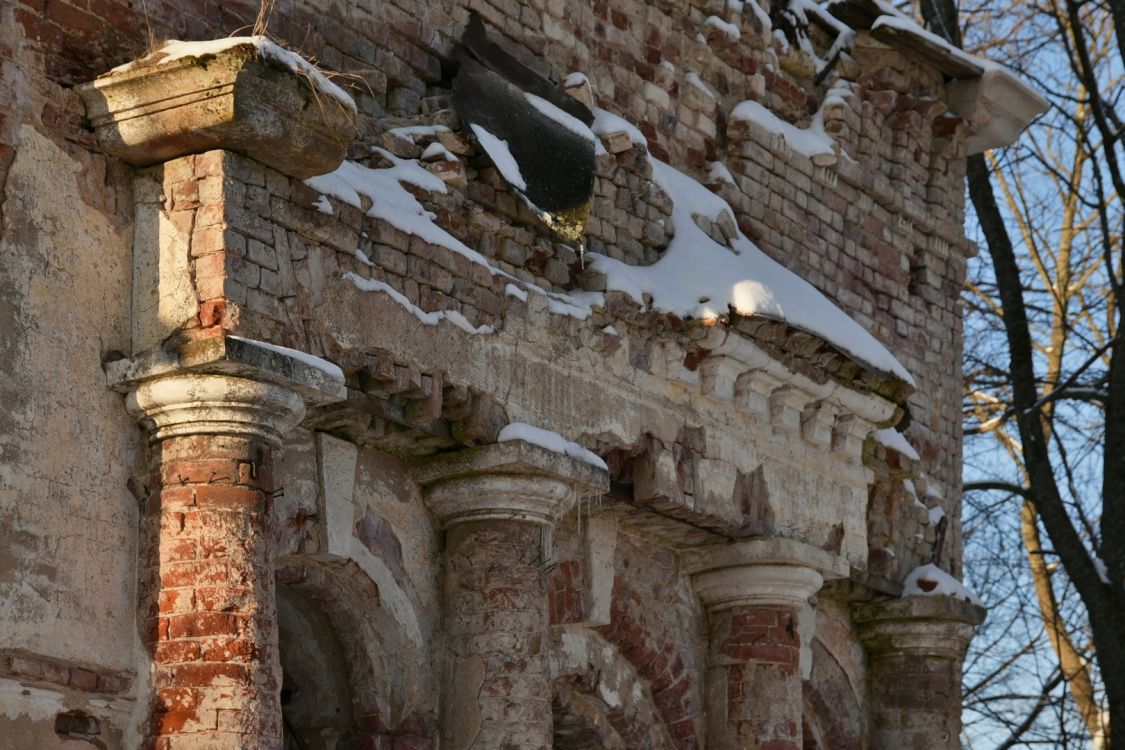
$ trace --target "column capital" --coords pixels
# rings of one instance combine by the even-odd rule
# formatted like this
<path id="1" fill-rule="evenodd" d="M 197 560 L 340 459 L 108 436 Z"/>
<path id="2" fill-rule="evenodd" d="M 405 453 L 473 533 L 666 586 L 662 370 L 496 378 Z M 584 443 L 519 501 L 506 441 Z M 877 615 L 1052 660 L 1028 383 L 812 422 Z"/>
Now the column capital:
<path id="1" fill-rule="evenodd" d="M 436 456 L 420 464 L 414 474 L 415 480 L 424 488 L 427 507 L 437 516 L 443 528 L 462 522 L 494 519 L 519 520 L 552 526 L 578 498 L 605 493 L 609 487 L 608 471 L 583 461 L 521 440 L 514 440 Z"/>
<path id="2" fill-rule="evenodd" d="M 709 609 L 719 609 L 736 606 L 752 606 L 800 608 L 820 589 L 826 579 L 845 577 L 848 572 L 847 562 L 841 557 L 804 543 L 782 538 L 768 538 L 700 548 L 684 553 L 682 559 L 686 570 L 692 574 L 696 592 Z"/>
<path id="3" fill-rule="evenodd" d="M 800 610 L 824 583 L 821 574 L 812 568 L 795 565 L 753 564 L 716 568 L 697 573 L 693 577 L 694 590 L 708 609 L 712 611 L 741 606 L 764 607 L 781 607 Z"/>
<path id="4" fill-rule="evenodd" d="M 927 656 L 961 660 L 977 626 L 984 620 L 986 610 L 980 606 L 961 599 L 943 595 L 926 595 L 884 600 L 853 606 L 853 619 L 857 623 L 859 635 L 872 658 L 896 655 Z"/>
<path id="5" fill-rule="evenodd" d="M 111 387 L 127 392 L 126 408 L 149 432 L 152 441 L 187 435 L 234 435 L 258 439 L 277 447 L 285 434 L 304 419 L 306 404 L 322 404 L 346 398 L 343 375 L 335 365 L 295 350 L 232 336 L 219 336 L 192 342 L 174 352 L 157 352 L 109 363 L 106 368 Z"/>
<path id="6" fill-rule="evenodd" d="M 141 382 L 128 394 L 126 408 L 148 431 L 153 443 L 172 437 L 192 435 L 230 435 L 261 440 L 275 447 L 280 445 L 284 435 L 304 418 L 305 404 L 296 392 L 278 384 L 230 375 L 183 373 L 162 376 Z"/>

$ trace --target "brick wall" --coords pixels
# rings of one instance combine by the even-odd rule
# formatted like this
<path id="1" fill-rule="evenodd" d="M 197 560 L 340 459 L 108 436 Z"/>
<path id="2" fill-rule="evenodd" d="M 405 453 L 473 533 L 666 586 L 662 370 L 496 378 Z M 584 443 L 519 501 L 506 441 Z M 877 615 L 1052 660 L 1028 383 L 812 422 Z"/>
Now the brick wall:
<path id="1" fill-rule="evenodd" d="M 817 63 L 796 45 L 768 32 L 751 8 L 737 17 L 726 2 L 472 2 L 282 3 L 269 31 L 344 78 L 360 107 L 362 137 L 350 155 L 373 169 L 388 167 L 391 157 L 367 150 L 378 145 L 397 158 L 415 159 L 435 140 L 456 157 L 423 162 L 448 191 L 415 195 L 442 228 L 515 278 L 551 290 L 599 290 L 604 284 L 531 216 L 473 144 L 446 130 L 407 138 L 393 129 L 410 125 L 457 126 L 449 108 L 451 47 L 473 6 L 505 45 L 554 81 L 575 70 L 589 76 L 597 105 L 637 124 L 649 145 L 607 137 L 598 164 L 588 248 L 634 265 L 654 264 L 669 240 L 670 201 L 651 180 L 650 154 L 706 183 L 736 209 L 738 228 L 774 258 L 814 284 L 889 347 L 917 379 L 908 434 L 922 457 L 914 466 L 876 446 L 867 451 L 877 479 L 868 512 L 873 544 L 899 562 L 872 572 L 892 581 L 932 555 L 937 535 L 912 503 L 903 481 L 925 472 L 946 494 L 940 501 L 953 520 L 945 544 L 946 561 L 959 566 L 957 515 L 960 462 L 959 367 L 962 345 L 957 300 L 969 245 L 963 237 L 961 130 L 944 112 L 940 76 L 861 34 L 852 59 L 841 61 L 825 83 L 816 83 Z M 348 352 L 320 320 L 330 283 L 347 273 L 386 284 L 423 311 L 458 311 L 472 326 L 497 326 L 543 313 L 507 291 L 508 280 L 448 249 L 409 235 L 334 199 L 330 215 L 313 208 L 322 197 L 306 185 L 235 155 L 212 152 L 171 162 L 160 171 L 160 206 L 189 247 L 198 312 L 180 326 L 183 340 L 227 330 L 342 360 Z M 31 83 L 0 91 L 0 186 L 19 146 L 12 132 L 19 121 L 32 122 L 80 163 L 82 192 L 104 212 L 124 222 L 132 172 L 99 156 L 71 86 L 142 53 L 149 39 L 225 37 L 252 22 L 256 6 L 208 0 L 137 5 L 119 0 L 17 0 L 3 9 L 3 21 L 21 37 L 0 42 L 6 82 L 30 70 Z M 679 747 L 700 746 L 703 626 L 684 577 L 666 553 L 631 548 L 620 556 L 611 622 L 601 631 L 649 683 L 659 713 Z M 155 649 L 183 651 L 184 661 L 237 669 L 237 653 L 211 649 L 256 627 L 252 614 L 219 606 L 239 599 L 234 588 L 211 593 L 189 581 L 153 603 L 147 635 Z M 637 373 L 652 373 L 659 336 L 688 338 L 683 321 L 649 316 L 625 295 L 608 294 L 606 307 L 585 321 L 543 314 L 552 335 L 603 352 L 626 346 Z M 476 441 L 493 437 L 504 410 L 466 388 L 392 362 L 379 392 L 408 393 L 416 415 L 446 417 L 441 397 L 461 397 L 453 409 L 463 420 L 482 403 Z M 785 120 L 806 128 L 818 115 L 842 152 L 817 160 L 785 146 L 760 124 L 730 119 L 736 103 L 756 99 Z M 162 568 L 214 567 L 215 540 L 185 517 L 175 546 L 157 550 L 150 535 L 141 555 L 142 584 Z M 550 578 L 552 623 L 575 621 L 584 574 L 577 559 L 564 558 Z M 217 479 L 238 474 L 188 472 L 189 480 L 161 479 L 160 502 L 210 503 Z M 200 698 L 186 675 L 158 674 L 158 714 L 172 722 Z M 378 727 L 355 741 L 377 747 L 427 741 L 410 726 Z M 815 23 L 809 33 L 822 53 L 833 36 Z M 255 494 L 261 488 L 232 480 L 217 491 Z M 734 182 L 709 177 L 712 161 L 725 164 Z M 461 438 L 435 431 L 433 444 L 448 447 Z M 627 343 L 600 331 L 610 323 L 620 325 Z M 705 228 L 719 238 L 732 230 L 716 224 Z M 708 17 L 735 24 L 737 38 Z M 484 541 L 473 554 L 489 555 Z"/>

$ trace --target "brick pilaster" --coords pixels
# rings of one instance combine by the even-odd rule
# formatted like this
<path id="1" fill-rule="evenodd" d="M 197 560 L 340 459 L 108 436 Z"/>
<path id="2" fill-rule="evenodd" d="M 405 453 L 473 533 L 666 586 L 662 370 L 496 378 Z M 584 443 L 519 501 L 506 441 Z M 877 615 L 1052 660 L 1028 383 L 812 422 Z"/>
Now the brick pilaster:
<path id="1" fill-rule="evenodd" d="M 887 750 L 903 748 L 925 748 L 929 750 L 960 750 L 962 659 L 976 625 L 983 621 L 984 609 L 965 601 L 945 596 L 916 596 L 857 606 L 853 614 L 868 657 L 868 722 L 870 743 L 873 750 Z"/>
<path id="2" fill-rule="evenodd" d="M 741 562 L 702 570 L 694 575 L 695 589 L 708 610 L 709 646 L 706 691 L 708 706 L 708 734 L 710 744 L 721 750 L 800 750 L 802 746 L 802 688 L 801 659 L 802 643 L 798 620 L 809 598 L 820 589 L 824 579 L 818 570 L 792 559 L 788 565 L 773 558 L 770 562 Z"/>
<path id="3" fill-rule="evenodd" d="M 551 683 L 547 655 L 550 622 L 546 568 L 550 558 L 554 524 L 580 494 L 594 494 L 609 488 L 605 470 L 518 440 L 441 457 L 420 472 L 419 481 L 426 486 L 426 504 L 446 529 L 445 574 L 443 613 L 450 658 L 442 709 L 443 739 L 455 748 L 494 748 L 498 750 L 548 750 L 552 745 Z"/>
<path id="4" fill-rule="evenodd" d="M 472 675 L 470 692 L 475 692 L 476 707 L 464 705 L 475 697 L 462 693 L 456 696 L 466 714 L 479 714 L 479 730 L 474 747 L 520 750 L 552 747 L 551 689 L 547 656 L 549 622 L 542 540 L 543 526 L 533 523 L 499 520 L 457 524 L 447 534 L 444 610 L 454 681 Z"/>
<path id="5" fill-rule="evenodd" d="M 272 492 L 271 451 L 304 414 L 303 399 L 287 387 L 242 377 L 208 374 L 177 374 L 144 381 L 129 396 L 128 407 L 151 433 L 149 494 L 142 521 L 140 597 L 146 618 L 145 638 L 154 666 L 154 692 L 147 746 L 160 749 L 280 748 L 282 732 L 273 555 L 269 525 Z"/>
<path id="6" fill-rule="evenodd" d="M 712 612 L 708 677 L 709 687 L 722 695 L 708 695 L 725 703 L 720 709 L 726 716 L 725 727 L 718 728 L 727 746 L 765 750 L 801 750 L 802 682 L 799 669 L 801 642 L 797 627 L 798 612 L 792 608 L 737 606 Z"/>
<path id="7" fill-rule="evenodd" d="M 231 747 L 267 747 L 281 743 L 280 670 L 276 644 L 273 564 L 268 535 L 270 497 L 273 489 L 270 468 L 270 446 L 258 440 L 227 436 L 199 435 L 166 439 L 151 452 L 154 488 L 146 508 L 141 595 L 145 612 L 156 614 L 147 621 L 146 642 L 155 663 L 152 735 L 156 747 L 165 747 L 167 738 L 198 734 L 201 743 L 227 743 Z"/>

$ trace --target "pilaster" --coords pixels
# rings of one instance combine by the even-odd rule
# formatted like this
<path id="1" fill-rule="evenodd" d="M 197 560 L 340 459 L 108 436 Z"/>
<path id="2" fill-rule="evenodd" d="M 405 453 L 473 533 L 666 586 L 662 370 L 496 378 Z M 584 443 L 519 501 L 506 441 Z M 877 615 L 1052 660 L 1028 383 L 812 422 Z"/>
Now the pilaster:
<path id="1" fill-rule="evenodd" d="M 857 606 L 852 612 L 868 656 L 868 693 L 870 740 L 873 750 L 960 750 L 961 716 L 961 676 L 964 653 L 977 625 L 984 620 L 984 608 L 949 596 L 935 595 L 893 599 Z"/>
<path id="2" fill-rule="evenodd" d="M 440 457 L 423 465 L 415 477 L 425 488 L 427 505 L 446 532 L 443 613 L 450 656 L 442 716 L 444 742 L 457 749 L 472 747 L 546 749 L 552 746 L 551 692 L 547 648 L 549 641 L 549 615 L 545 574 L 550 563 L 554 523 L 582 497 L 607 491 L 609 477 L 603 469 L 522 441 L 511 441 Z"/>
<path id="3" fill-rule="evenodd" d="M 684 558 L 686 567 L 692 572 L 696 592 L 707 609 L 709 624 L 709 651 L 706 685 L 708 709 L 708 736 L 717 749 L 798 750 L 802 747 L 802 692 L 801 653 L 810 644 L 802 642 L 801 618 L 812 615 L 808 600 L 822 587 L 825 577 L 839 577 L 847 572 L 847 561 L 808 545 L 784 539 L 766 539 L 695 551 Z"/>
<path id="4" fill-rule="evenodd" d="M 127 391 L 126 407 L 148 433 L 150 444 L 148 492 L 142 516 L 139 569 L 141 606 L 145 619 L 144 639 L 153 660 L 154 697 L 147 741 L 156 748 L 273 747 L 282 742 L 280 695 L 281 679 L 275 622 L 274 553 L 271 547 L 272 452 L 303 418 L 307 403 L 321 403 L 342 397 L 343 385 L 327 362 L 320 368 L 309 357 L 256 342 L 218 337 L 175 353 L 114 363 L 108 368 L 118 388 Z"/>

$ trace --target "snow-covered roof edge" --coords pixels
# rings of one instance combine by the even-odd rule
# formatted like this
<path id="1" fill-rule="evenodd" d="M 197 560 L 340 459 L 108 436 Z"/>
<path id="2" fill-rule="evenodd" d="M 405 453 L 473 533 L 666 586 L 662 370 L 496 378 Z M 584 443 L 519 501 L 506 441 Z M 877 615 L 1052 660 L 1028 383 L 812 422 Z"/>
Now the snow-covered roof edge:
<path id="1" fill-rule="evenodd" d="M 914 19 L 880 0 L 832 0 L 824 6 L 833 14 L 856 29 L 868 31 L 878 40 L 897 48 L 905 54 L 922 59 L 952 80 L 947 91 L 947 100 L 951 110 L 968 122 L 971 132 L 967 143 L 970 154 L 1011 144 L 1035 117 L 1048 109 L 1051 104 L 1024 77 L 1006 66 L 989 59 L 968 53 L 918 24 Z"/>

